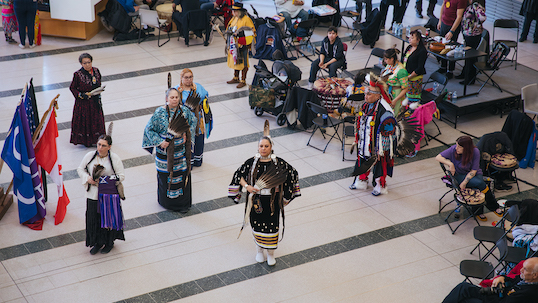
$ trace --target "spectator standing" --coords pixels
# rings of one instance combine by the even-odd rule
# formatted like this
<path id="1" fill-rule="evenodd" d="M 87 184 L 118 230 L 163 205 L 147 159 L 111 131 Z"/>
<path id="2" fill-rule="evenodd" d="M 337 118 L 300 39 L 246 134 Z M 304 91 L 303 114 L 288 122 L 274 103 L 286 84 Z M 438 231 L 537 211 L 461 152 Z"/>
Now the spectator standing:
<path id="1" fill-rule="evenodd" d="M 440 33 L 440 35 L 445 37 L 449 41 L 457 41 L 461 28 L 461 22 L 463 18 L 463 14 L 468 5 L 468 0 L 444 0 L 441 8 L 440 17 L 437 27 Z M 453 77 L 453 71 L 455 68 L 455 62 L 450 62 L 448 65 L 448 74 L 447 71 L 447 60 L 441 60 L 441 67 L 438 71 L 442 73 L 446 73 L 449 79 Z"/>
<path id="2" fill-rule="evenodd" d="M 469 46 L 476 49 L 479 45 L 482 37 L 483 28 L 483 24 L 486 20 L 485 8 L 480 4 L 478 0 L 468 0 L 469 4 L 464 12 L 462 23 L 462 31 L 466 46 Z M 461 74 L 455 77 L 458 79 L 465 79 L 459 83 L 463 85 L 474 84 L 474 79 L 477 72 L 473 64 L 478 60 L 473 59 L 471 60 L 465 60 L 465 64 Z M 470 75 L 466 78 L 466 74 Z"/>
<path id="3" fill-rule="evenodd" d="M 520 37 L 519 42 L 523 42 L 526 41 L 530 28 L 532 21 L 536 19 L 533 43 L 538 43 L 538 34 L 537 30 L 538 18 L 538 0 L 524 0 L 521 7 L 519 14 L 525 17 L 522 32 Z"/>
<path id="4" fill-rule="evenodd" d="M 434 11 L 437 0 L 428 0 L 427 16 L 430 18 L 436 17 L 434 15 Z M 423 18 L 422 11 L 423 0 L 416 0 L 415 6 L 416 12 L 416 17 L 419 18 Z"/>
<path id="5" fill-rule="evenodd" d="M 35 18 L 37 10 L 37 1 L 31 0 L 13 0 L 13 4 L 14 10 L 19 26 L 19 33 L 20 41 L 19 48 L 24 49 L 26 45 L 25 42 L 27 35 L 28 37 L 29 48 L 33 48 L 36 46 L 34 40 L 35 32 L 34 30 Z"/>

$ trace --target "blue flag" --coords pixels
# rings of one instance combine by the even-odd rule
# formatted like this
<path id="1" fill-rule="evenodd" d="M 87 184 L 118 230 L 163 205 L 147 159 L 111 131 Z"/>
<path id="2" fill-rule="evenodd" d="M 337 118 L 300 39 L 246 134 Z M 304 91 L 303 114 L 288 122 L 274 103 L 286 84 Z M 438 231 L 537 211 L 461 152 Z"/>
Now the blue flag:
<path id="1" fill-rule="evenodd" d="M 26 92 L 23 101 L 24 106 L 26 114 L 28 119 L 28 123 L 30 131 L 30 136 L 31 134 L 32 138 L 38 125 L 39 124 L 37 112 L 37 106 L 35 106 L 35 100 L 32 96 L 33 86 L 34 85 L 30 84 L 30 88 L 26 90 Z"/>
<path id="2" fill-rule="evenodd" d="M 43 191 L 36 161 L 29 127 L 24 105 L 18 104 L 9 132 L 4 144 L 1 157 L 13 172 L 13 191 L 18 201 L 19 217 L 20 223 L 33 223 L 40 220 L 45 217 L 46 211 L 43 196 Z"/>

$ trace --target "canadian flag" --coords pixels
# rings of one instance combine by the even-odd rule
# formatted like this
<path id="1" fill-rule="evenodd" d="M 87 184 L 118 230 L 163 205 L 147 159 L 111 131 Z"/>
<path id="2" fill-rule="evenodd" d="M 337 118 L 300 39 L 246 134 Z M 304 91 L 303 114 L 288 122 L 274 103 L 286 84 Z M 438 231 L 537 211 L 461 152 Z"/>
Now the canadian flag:
<path id="1" fill-rule="evenodd" d="M 55 225 L 61 223 L 65 217 L 67 206 L 70 202 L 64 187 L 63 182 L 62 168 L 60 158 L 57 147 L 57 143 L 59 135 L 56 120 L 55 108 L 53 106 L 45 115 L 43 125 L 38 138 L 35 142 L 35 155 L 37 164 L 43 168 L 50 176 L 53 181 L 57 184 L 58 190 L 58 199 L 57 208 L 55 216 Z"/>

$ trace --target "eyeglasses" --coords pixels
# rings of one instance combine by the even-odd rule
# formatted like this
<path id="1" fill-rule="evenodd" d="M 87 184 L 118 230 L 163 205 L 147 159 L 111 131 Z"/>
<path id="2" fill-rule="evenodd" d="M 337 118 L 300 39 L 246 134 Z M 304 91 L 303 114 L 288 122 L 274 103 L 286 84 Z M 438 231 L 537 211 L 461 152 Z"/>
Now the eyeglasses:
<path id="1" fill-rule="evenodd" d="M 192 79 L 193 77 L 193 75 L 189 76 L 185 76 L 182 78 L 188 79 Z"/>
<path id="2" fill-rule="evenodd" d="M 364 91 L 365 95 L 372 94 L 382 94 L 378 91 L 373 91 L 368 88 L 367 89 L 366 87 Z"/>

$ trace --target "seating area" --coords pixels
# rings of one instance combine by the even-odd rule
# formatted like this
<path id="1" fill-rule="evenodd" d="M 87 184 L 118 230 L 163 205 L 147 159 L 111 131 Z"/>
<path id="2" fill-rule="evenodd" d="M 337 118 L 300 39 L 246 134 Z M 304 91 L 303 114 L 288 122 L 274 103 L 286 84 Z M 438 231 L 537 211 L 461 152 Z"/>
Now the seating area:
<path id="1" fill-rule="evenodd" d="M 204 48 L 203 39 L 191 38 L 187 47 L 177 31 L 159 31 L 161 17 L 155 24 L 154 37 L 113 43 L 111 33 L 104 30 L 88 41 L 46 36 L 39 47 L 23 49 L 0 40 L 0 104 L 0 139 L 4 144 L 23 85 L 33 77 L 40 116 L 52 99 L 59 94 L 57 116 L 64 185 L 70 199 L 64 223 L 54 225 L 57 196 L 56 184 L 49 183 L 47 209 L 43 230 L 35 231 L 19 223 L 17 202 L 13 203 L 0 222 L 0 302 L 12 303 L 33 302 L 318 302 L 426 303 L 441 302 L 453 287 L 464 280 L 462 261 L 490 262 L 479 274 L 468 275 L 474 285 L 521 258 L 522 249 L 514 249 L 511 240 L 488 242 L 470 254 L 479 241 L 474 236 L 475 227 L 490 227 L 505 231 L 513 226 L 508 214 L 503 218 L 485 209 L 486 223 L 469 216 L 472 202 L 452 191 L 440 178 L 446 175 L 434 158 L 464 134 L 471 135 L 475 144 L 485 135 L 503 129 L 508 113 L 494 115 L 486 108 L 459 116 L 457 125 L 435 117 L 424 128 L 429 144 L 423 143 L 415 157 L 394 157 L 393 177 L 387 179 L 389 193 L 373 197 L 371 182 L 366 190 L 349 189 L 357 152 L 350 153 L 355 131 L 351 119 L 323 120 L 323 110 L 303 123 L 318 122 L 306 129 L 289 127 L 267 112 L 258 117 L 249 105 L 248 89 L 225 84 L 234 76 L 225 59 L 225 42 L 216 31 L 212 42 Z M 117 241 L 109 254 L 90 255 L 85 243 L 86 192 L 76 171 L 84 156 L 97 148 L 69 144 L 75 98 L 69 88 L 74 72 L 82 68 L 77 58 L 84 52 L 90 53 L 106 87 L 101 99 L 106 123 L 114 122 L 112 151 L 122 159 L 125 167 L 125 201 L 121 202 L 125 220 L 125 241 Z M 183 68 L 192 69 L 194 81 L 207 89 L 214 123 L 211 136 L 205 139 L 203 166 L 192 168 L 193 208 L 186 214 L 166 210 L 158 204 L 155 160 L 141 146 L 145 126 L 156 108 L 164 105 L 168 73 L 172 74 L 173 86 L 178 85 Z M 274 153 L 298 170 L 301 195 L 285 207 L 285 229 L 274 255 L 277 261 L 274 267 L 255 261 L 256 250 L 249 225 L 238 238 L 245 211 L 244 197 L 238 205 L 227 197 L 227 188 L 236 169 L 247 159 L 255 155 L 266 119 L 270 122 Z M 462 108 L 477 98 L 510 98 L 510 93 L 523 95 L 519 112 L 536 121 L 535 93 L 524 83 L 538 68 L 538 52 L 531 40 L 518 44 L 517 65 L 505 60 L 491 77 L 503 88 L 503 94 L 488 81 L 478 96 L 459 99 L 450 106 Z M 365 68 L 376 69 L 383 51 L 400 42 L 382 30 L 374 47 L 350 40 L 353 30 L 342 24 L 338 34 L 347 45 L 347 72 L 353 74 Z M 519 201 L 520 221 L 527 225 L 529 201 L 538 200 L 536 169 L 522 167 L 521 160 L 515 178 L 518 183 L 507 180 L 512 189 L 494 192 L 497 200 Z M 311 62 L 300 54 L 293 62 L 302 72 L 302 78 L 294 88 L 296 94 L 305 93 Z M 274 1 L 250 0 L 244 2 L 250 14 L 252 4 L 262 17 L 276 14 Z M 326 22 L 313 27 L 310 41 L 316 48 L 327 34 Z M 416 18 L 411 1 L 404 19 L 404 24 L 423 24 L 428 20 Z M 13 177 L 7 164 L 0 172 L 0 185 L 6 190 Z M 516 30 L 497 28 L 494 39 L 514 39 Z M 252 84 L 258 59 L 251 59 L 246 82 Z M 520 225 L 513 227 L 511 233 L 523 242 L 528 240 Z M 439 67 L 430 56 L 424 81 Z M 451 78 L 445 86 L 450 92 L 462 86 Z M 458 207 L 460 219 L 444 219 Z M 488 20 L 484 26 L 493 34 L 493 20 Z M 524 74 L 523 80 L 516 80 L 511 73 Z M 434 14 L 438 17 L 441 6 L 437 3 Z M 482 83 L 468 86 L 477 91 Z M 386 28 L 393 16 L 390 8 Z M 351 28 L 352 18 L 343 16 Z M 441 119 L 450 113 L 442 109 Z M 379 0 L 373 0 L 374 8 L 379 6 Z M 346 1 L 340 1 L 342 13 Z"/>

